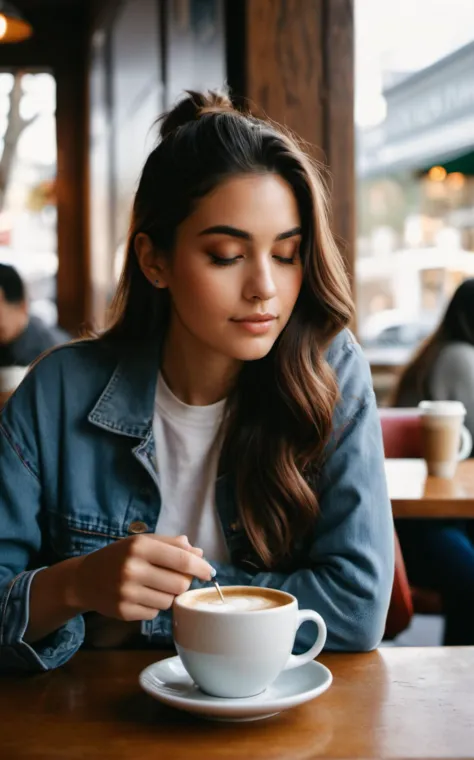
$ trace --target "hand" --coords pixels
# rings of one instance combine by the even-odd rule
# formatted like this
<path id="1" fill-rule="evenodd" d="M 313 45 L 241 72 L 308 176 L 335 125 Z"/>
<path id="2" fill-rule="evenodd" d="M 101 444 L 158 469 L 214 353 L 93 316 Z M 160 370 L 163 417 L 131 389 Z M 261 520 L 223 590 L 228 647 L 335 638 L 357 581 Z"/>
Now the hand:
<path id="1" fill-rule="evenodd" d="M 158 536 L 154 534 L 143 534 L 120 540 L 104 548 L 81 557 L 78 564 L 73 592 L 74 604 L 84 611 L 93 611 L 105 616 L 127 621 L 154 619 L 160 610 L 169 610 L 175 597 L 189 589 L 193 576 L 205 581 L 211 580 L 212 567 L 202 558 L 202 550 L 191 546 L 185 536 L 173 537 Z"/>

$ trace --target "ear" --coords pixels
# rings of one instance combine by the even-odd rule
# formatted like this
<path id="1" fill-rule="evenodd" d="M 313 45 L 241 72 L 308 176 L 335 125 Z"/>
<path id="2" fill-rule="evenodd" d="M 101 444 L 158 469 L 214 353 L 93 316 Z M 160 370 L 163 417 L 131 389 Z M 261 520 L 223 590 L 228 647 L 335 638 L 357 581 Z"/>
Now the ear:
<path id="1" fill-rule="evenodd" d="M 167 287 L 166 270 L 166 261 L 164 255 L 157 251 L 150 237 L 144 233 L 139 233 L 135 236 L 134 247 L 139 265 L 144 275 L 154 287 Z"/>

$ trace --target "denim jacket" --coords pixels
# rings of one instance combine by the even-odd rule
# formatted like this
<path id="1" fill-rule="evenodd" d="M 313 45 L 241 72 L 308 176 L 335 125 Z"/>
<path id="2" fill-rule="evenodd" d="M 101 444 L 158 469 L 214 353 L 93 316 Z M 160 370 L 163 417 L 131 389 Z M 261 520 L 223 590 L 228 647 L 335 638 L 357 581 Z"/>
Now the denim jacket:
<path id="1" fill-rule="evenodd" d="M 0 415 L 0 670 L 39 671 L 54 668 L 66 662 L 84 643 L 85 619 L 78 615 L 41 641 L 29 644 L 23 638 L 28 622 L 30 585 L 37 570 L 68 558 L 94 551 L 137 531 L 155 532 L 161 504 L 152 427 L 155 389 L 160 360 L 158 351 L 129 351 L 121 353 L 99 341 L 84 341 L 61 347 L 45 357 L 28 374 Z M 352 335 L 344 330 L 329 347 L 326 357 L 337 376 L 340 392 L 324 467 L 317 484 L 320 512 L 313 534 L 297 556 L 292 572 L 262 571 L 245 562 L 248 541 L 239 524 L 231 476 L 223 472 L 216 481 L 216 506 L 229 552 L 230 564 L 215 563 L 220 583 L 265 586 L 286 590 L 297 597 L 300 608 L 314 608 L 324 617 L 328 628 L 327 648 L 338 650 L 368 650 L 377 646 L 383 634 L 393 577 L 393 523 L 385 478 L 381 432 L 368 365 Z M 172 643 L 170 613 L 164 612 L 142 626 L 143 636 L 158 647 Z M 315 635 L 304 624 L 297 635 L 297 649 L 308 647 Z"/>

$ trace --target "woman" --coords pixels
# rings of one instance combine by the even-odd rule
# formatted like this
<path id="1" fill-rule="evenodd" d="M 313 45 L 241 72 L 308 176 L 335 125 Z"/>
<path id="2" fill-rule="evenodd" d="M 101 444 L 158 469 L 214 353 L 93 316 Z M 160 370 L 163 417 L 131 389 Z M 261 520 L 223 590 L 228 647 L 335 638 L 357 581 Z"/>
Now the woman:
<path id="1" fill-rule="evenodd" d="M 474 437 L 474 279 L 467 279 L 457 288 L 438 328 L 424 343 L 402 374 L 400 378 L 392 400 L 393 405 L 407 407 L 417 406 L 421 400 L 457 400 L 462 402 L 466 408 L 466 418 L 465 423 Z"/>
<path id="2" fill-rule="evenodd" d="M 474 645 L 474 528 L 468 521 L 415 521 L 397 521 L 397 529 L 409 577 L 414 584 L 433 588 L 441 594 L 446 621 L 444 639 L 446 645 Z M 467 411 L 465 424 L 474 436 L 474 279 L 468 279 L 457 288 L 438 328 L 425 342 L 402 374 L 392 400 L 392 406 L 407 407 L 417 406 L 421 400 L 457 400 L 463 403 Z"/>
<path id="3" fill-rule="evenodd" d="M 125 265 L 113 306 L 111 327 L 100 337 L 55 350 L 35 366 L 7 405 L 1 417 L 0 479 L 2 483 L 0 549 L 1 665 L 7 669 L 43 670 L 63 664 L 86 641 L 99 645 L 171 644 L 170 607 L 175 595 L 210 582 L 212 562 L 221 584 L 270 586 L 294 593 L 302 607 L 316 608 L 327 621 L 329 648 L 365 651 L 377 646 L 383 633 L 393 576 L 393 528 L 384 475 L 381 435 L 368 367 L 346 327 L 353 310 L 343 265 L 329 230 L 322 179 L 295 141 L 271 125 L 233 110 L 225 96 L 190 94 L 161 123 L 161 141 L 146 161 L 135 198 Z M 296 647 L 306 648 L 313 638 L 303 626 Z"/>

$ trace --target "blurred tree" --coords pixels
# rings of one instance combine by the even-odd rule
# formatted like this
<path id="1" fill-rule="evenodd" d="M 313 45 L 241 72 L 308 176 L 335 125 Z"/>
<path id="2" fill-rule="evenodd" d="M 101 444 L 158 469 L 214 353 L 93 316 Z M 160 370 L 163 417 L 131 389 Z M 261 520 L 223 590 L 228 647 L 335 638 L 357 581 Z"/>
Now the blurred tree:
<path id="1" fill-rule="evenodd" d="M 23 95 L 22 86 L 23 71 L 19 70 L 14 74 L 14 80 L 12 88 L 9 95 L 10 105 L 8 116 L 8 122 L 4 137 L 4 147 L 0 163 L 0 212 L 2 211 L 4 204 L 6 192 L 14 160 L 17 144 L 20 137 L 24 130 L 38 118 L 38 113 L 29 119 L 22 119 L 20 106 Z"/>

